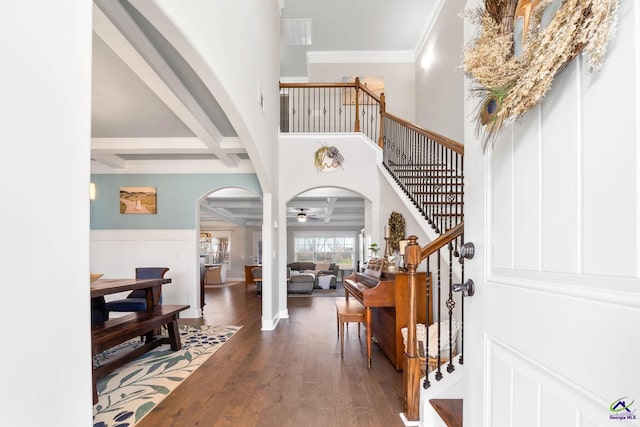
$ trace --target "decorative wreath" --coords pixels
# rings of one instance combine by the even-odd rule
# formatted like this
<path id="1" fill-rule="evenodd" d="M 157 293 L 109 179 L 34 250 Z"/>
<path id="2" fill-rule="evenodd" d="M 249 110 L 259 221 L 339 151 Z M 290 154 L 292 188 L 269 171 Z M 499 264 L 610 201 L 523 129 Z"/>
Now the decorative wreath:
<path id="1" fill-rule="evenodd" d="M 484 0 L 484 8 L 465 12 L 466 17 L 480 27 L 479 33 L 464 50 L 463 67 L 466 74 L 472 79 L 474 86 L 472 90 L 481 98 L 476 119 L 476 131 L 485 151 L 489 142 L 493 143 L 503 127 L 512 123 L 540 102 L 551 86 L 554 77 L 564 69 L 572 59 L 583 51 L 587 53 L 589 70 L 596 71 L 601 67 L 608 42 L 614 31 L 616 14 L 619 0 Z M 514 52 L 514 44 L 520 41 L 514 39 L 514 21 L 522 17 L 523 22 L 522 50 L 518 56 Z"/>
<path id="2" fill-rule="evenodd" d="M 392 252 L 395 251 L 399 251 L 399 241 L 404 239 L 405 235 L 405 221 L 403 216 L 401 213 L 394 211 L 391 212 L 388 222 L 390 229 L 391 238 L 388 243 Z"/>
<path id="3" fill-rule="evenodd" d="M 342 164 L 344 161 L 344 157 L 340 154 L 338 149 L 334 146 L 324 145 L 316 151 L 314 155 L 314 163 L 316 167 L 319 171 L 326 172 L 331 172 L 342 166 Z"/>

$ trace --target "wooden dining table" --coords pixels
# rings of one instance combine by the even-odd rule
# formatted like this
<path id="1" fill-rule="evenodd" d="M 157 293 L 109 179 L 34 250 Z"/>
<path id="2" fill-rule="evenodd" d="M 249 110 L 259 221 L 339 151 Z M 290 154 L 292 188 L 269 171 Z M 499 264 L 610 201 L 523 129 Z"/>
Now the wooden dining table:
<path id="1" fill-rule="evenodd" d="M 90 284 L 92 298 L 104 296 L 121 292 L 132 291 L 142 289 L 146 290 L 147 306 L 147 311 L 151 311 L 155 306 L 159 304 L 160 291 L 163 284 L 171 283 L 172 279 L 168 278 L 136 279 L 130 279 L 100 279 L 95 281 Z"/>
<path id="2" fill-rule="evenodd" d="M 97 280 L 91 283 L 91 298 L 98 298 L 117 293 L 145 289 L 147 304 L 147 311 L 129 313 L 122 316 L 107 320 L 101 324 L 91 326 L 92 357 L 93 403 L 97 402 L 96 380 L 112 372 L 119 367 L 158 346 L 169 343 L 171 350 L 175 351 L 181 348 L 180 336 L 177 322 L 180 312 L 189 308 L 189 305 L 167 305 L 159 303 L 161 286 L 172 282 L 170 278 L 155 278 L 151 279 L 107 279 Z M 97 367 L 93 367 L 93 356 L 98 354 L 112 347 L 138 337 L 143 337 L 144 341 L 143 345 L 121 355 Z M 168 336 L 156 334 L 163 326 L 167 326 Z"/>

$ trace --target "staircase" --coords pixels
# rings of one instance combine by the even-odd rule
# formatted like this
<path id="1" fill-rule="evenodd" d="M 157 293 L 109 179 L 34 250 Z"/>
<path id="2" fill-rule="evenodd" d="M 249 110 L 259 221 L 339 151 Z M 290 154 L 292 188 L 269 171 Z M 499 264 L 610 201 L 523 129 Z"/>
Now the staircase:
<path id="1" fill-rule="evenodd" d="M 464 299 L 453 293 L 460 289 L 453 283 L 464 283 L 464 258 L 461 254 L 464 240 L 464 145 L 405 121 L 386 112 L 384 94 L 379 97 L 356 79 L 351 83 L 315 83 L 303 84 L 281 83 L 281 132 L 337 133 L 342 132 L 362 132 L 383 149 L 383 174 L 392 182 L 423 224 L 430 240 L 423 248 L 417 241 L 417 237 L 411 236 L 404 254 L 410 280 L 409 317 L 405 358 L 404 381 L 406 412 L 402 417 L 406 425 L 434 426 L 461 425 L 461 404 L 462 388 L 464 328 L 454 338 L 451 326 L 457 321 L 464 325 Z M 438 325 L 437 342 L 429 349 L 430 340 L 426 340 L 425 353 L 438 362 L 449 360 L 446 364 L 436 363 L 437 367 L 424 378 L 420 378 L 420 360 L 416 338 L 416 298 L 426 298 L 426 295 L 416 295 L 418 267 L 425 269 L 429 278 L 427 289 L 434 301 L 434 307 L 427 307 L 426 318 L 441 322 L 448 320 L 449 330 L 441 331 Z M 344 104 L 341 100 L 353 100 Z"/>
<path id="2" fill-rule="evenodd" d="M 407 263 L 410 270 L 423 266 L 431 280 L 427 289 L 435 302 L 433 307 L 427 307 L 426 319 L 433 317 L 434 321 L 448 320 L 450 326 L 455 318 L 463 323 L 463 298 L 454 297 L 455 283 L 464 283 L 464 258 L 460 254 L 464 239 L 463 207 L 464 201 L 463 149 L 459 144 L 415 126 L 403 123 L 399 119 L 385 116 L 383 165 L 393 181 L 425 222 L 425 228 L 431 241 L 414 256 L 416 265 L 412 266 Z M 462 391 L 462 356 L 451 353 L 442 355 L 441 344 L 449 340 L 447 348 L 458 348 L 457 352 L 461 353 L 463 346 L 463 330 L 455 338 L 451 330 L 438 332 L 437 354 L 454 362 L 441 365 L 430 373 L 426 379 L 417 384 L 415 379 L 416 373 L 405 374 L 405 387 L 407 391 L 407 411 L 403 418 L 406 425 L 434 426 L 456 426 L 462 423 L 461 403 Z M 417 354 L 416 341 L 407 338 L 407 359 L 415 358 Z M 415 336 L 416 324 L 408 324 L 408 336 Z M 405 371 L 416 370 L 416 364 L 405 363 Z M 411 391 L 416 388 L 420 390 L 419 402 Z M 405 260 L 411 259 L 409 252 L 405 252 Z M 426 297 L 417 294 L 413 300 Z M 428 340 L 426 354 L 433 354 L 428 350 Z M 413 286 L 419 288 L 417 282 Z"/>
<path id="3" fill-rule="evenodd" d="M 435 378 L 436 372 L 432 371 L 428 378 L 432 385 L 428 389 L 424 390 L 424 381 L 421 382 L 422 390 L 420 400 L 420 420 L 418 425 L 424 427 L 462 427 L 462 406 L 463 384 L 463 365 L 458 364 L 457 359 L 453 361 L 456 369 L 453 374 L 447 377 L 446 381 L 437 381 Z"/>
<path id="4" fill-rule="evenodd" d="M 440 418 L 447 427 L 462 427 L 462 409 L 463 411 L 462 399 L 431 399 L 429 401 L 432 406 L 440 417 Z"/>

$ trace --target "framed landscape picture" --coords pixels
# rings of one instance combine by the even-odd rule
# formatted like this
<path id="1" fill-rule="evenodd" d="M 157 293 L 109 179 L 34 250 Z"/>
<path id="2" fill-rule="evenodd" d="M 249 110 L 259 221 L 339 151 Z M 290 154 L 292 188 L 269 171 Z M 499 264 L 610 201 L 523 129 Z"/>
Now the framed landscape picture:
<path id="1" fill-rule="evenodd" d="M 120 187 L 120 214 L 157 214 L 157 189 L 154 187 Z"/>

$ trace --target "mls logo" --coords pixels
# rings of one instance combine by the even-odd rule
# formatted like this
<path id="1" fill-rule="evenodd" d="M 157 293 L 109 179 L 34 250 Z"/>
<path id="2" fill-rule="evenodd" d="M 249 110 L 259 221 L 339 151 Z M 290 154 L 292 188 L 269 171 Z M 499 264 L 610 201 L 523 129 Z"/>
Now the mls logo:
<path id="1" fill-rule="evenodd" d="M 612 414 L 610 415 L 610 419 L 615 419 L 626 420 L 636 419 L 635 411 L 630 409 L 635 401 L 633 400 L 628 403 L 628 397 L 623 397 L 618 399 L 611 404 L 609 409 Z"/>

